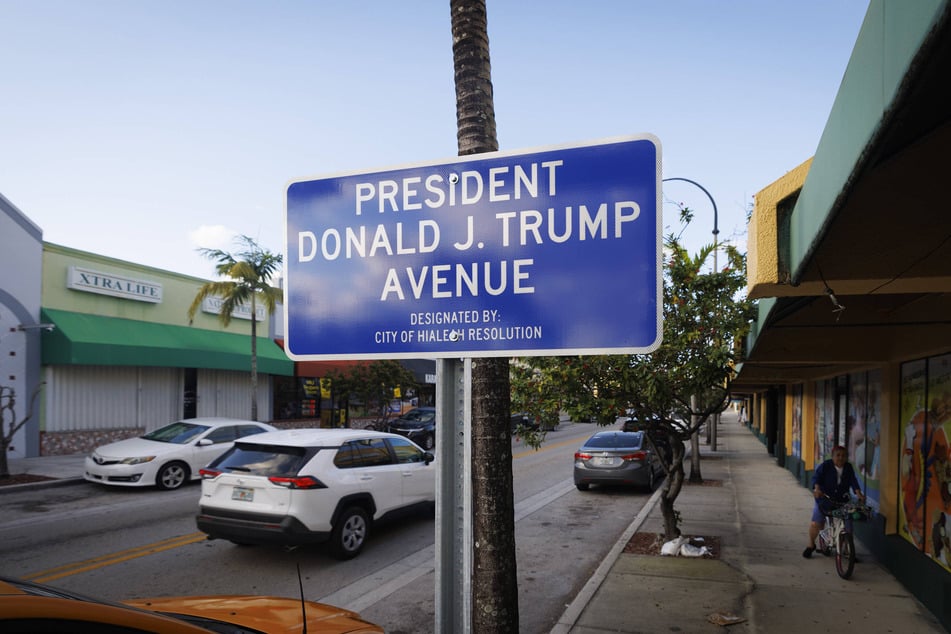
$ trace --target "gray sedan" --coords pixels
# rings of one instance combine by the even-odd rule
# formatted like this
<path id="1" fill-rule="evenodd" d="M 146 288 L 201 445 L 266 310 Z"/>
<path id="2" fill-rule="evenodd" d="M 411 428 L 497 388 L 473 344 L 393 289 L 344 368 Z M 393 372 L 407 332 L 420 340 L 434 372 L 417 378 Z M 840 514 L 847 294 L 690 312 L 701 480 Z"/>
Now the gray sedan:
<path id="1" fill-rule="evenodd" d="M 591 436 L 574 455 L 574 481 L 577 488 L 582 491 L 588 490 L 591 484 L 608 485 L 636 485 L 653 491 L 656 474 L 662 470 L 658 458 L 651 450 L 644 437 L 644 432 L 602 431 Z"/>

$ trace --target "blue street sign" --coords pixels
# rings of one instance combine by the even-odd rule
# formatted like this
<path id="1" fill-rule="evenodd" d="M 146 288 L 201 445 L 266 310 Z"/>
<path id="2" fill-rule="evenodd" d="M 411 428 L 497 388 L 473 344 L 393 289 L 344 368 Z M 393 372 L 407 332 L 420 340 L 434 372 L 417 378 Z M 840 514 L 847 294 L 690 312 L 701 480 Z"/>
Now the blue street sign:
<path id="1" fill-rule="evenodd" d="M 659 346 L 662 330 L 660 142 L 645 134 L 591 143 L 457 157 L 452 160 L 290 182 L 286 196 L 285 309 L 285 351 L 294 360 L 427 358 L 645 353 Z"/>

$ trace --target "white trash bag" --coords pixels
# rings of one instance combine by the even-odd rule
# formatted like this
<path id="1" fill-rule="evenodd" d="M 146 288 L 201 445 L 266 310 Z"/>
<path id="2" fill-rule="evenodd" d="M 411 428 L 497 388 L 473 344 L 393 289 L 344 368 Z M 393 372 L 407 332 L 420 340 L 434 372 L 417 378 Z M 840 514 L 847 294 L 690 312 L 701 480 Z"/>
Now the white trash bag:
<path id="1" fill-rule="evenodd" d="M 676 556 L 680 553 L 682 546 L 688 542 L 687 537 L 681 536 L 673 540 L 664 543 L 661 549 L 661 555 L 668 556 Z"/>
<path id="2" fill-rule="evenodd" d="M 681 546 L 680 555 L 688 557 L 702 557 L 705 555 L 710 554 L 710 549 L 706 546 L 695 546 L 689 543 L 686 543 Z"/>
<path id="3" fill-rule="evenodd" d="M 668 556 L 701 557 L 712 553 L 711 549 L 706 546 L 696 546 L 690 543 L 690 538 L 681 536 L 673 540 L 664 543 L 661 549 L 661 555 Z M 698 538 L 701 542 L 703 540 Z"/>

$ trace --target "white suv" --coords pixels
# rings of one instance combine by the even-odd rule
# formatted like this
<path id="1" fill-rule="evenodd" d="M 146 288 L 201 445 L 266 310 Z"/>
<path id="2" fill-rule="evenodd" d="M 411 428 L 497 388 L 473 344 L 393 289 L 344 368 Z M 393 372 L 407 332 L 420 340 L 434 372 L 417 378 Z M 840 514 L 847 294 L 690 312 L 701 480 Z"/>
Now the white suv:
<path id="1" fill-rule="evenodd" d="M 212 539 L 223 538 L 238 544 L 264 543 L 294 545 L 330 541 L 331 552 L 340 559 L 349 559 L 359 554 L 369 533 L 371 522 L 391 513 L 419 506 L 432 506 L 435 501 L 435 471 L 433 455 L 402 436 L 377 431 L 342 429 L 294 429 L 262 433 L 237 441 L 231 449 L 201 470 L 202 487 L 197 527 Z"/>

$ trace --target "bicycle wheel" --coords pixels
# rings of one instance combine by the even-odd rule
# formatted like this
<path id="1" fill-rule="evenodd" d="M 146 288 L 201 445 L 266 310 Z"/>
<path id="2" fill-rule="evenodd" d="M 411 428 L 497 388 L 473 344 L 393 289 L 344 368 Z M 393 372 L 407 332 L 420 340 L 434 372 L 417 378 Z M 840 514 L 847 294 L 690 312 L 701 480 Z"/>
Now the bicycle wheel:
<path id="1" fill-rule="evenodd" d="M 839 576 L 844 579 L 849 579 L 853 571 L 855 562 L 855 555 L 853 537 L 850 532 L 843 531 L 839 533 L 835 559 L 836 569 Z"/>

